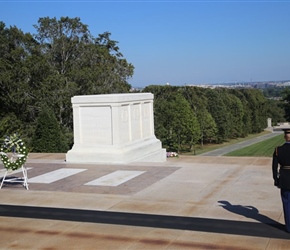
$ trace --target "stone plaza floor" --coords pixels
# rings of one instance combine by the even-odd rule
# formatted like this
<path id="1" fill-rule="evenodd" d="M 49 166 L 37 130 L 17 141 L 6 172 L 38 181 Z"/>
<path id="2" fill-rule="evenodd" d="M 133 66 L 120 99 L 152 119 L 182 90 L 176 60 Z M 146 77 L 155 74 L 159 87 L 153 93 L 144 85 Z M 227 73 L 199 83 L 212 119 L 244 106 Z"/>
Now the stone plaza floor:
<path id="1" fill-rule="evenodd" d="M 27 162 L 29 191 L 20 184 L 5 184 L 0 191 L 0 249 L 95 249 L 99 250 L 136 249 L 222 249 L 268 249 L 290 249 L 290 235 L 284 231 L 284 223 L 279 190 L 273 184 L 271 169 L 271 158 L 263 157 L 183 156 L 168 159 L 163 163 L 133 163 L 124 165 L 94 164 L 66 164 L 64 154 L 30 154 Z M 4 168 L 0 164 L 0 178 L 4 175 Z M 12 176 L 21 176 L 21 173 L 12 172 Z"/>

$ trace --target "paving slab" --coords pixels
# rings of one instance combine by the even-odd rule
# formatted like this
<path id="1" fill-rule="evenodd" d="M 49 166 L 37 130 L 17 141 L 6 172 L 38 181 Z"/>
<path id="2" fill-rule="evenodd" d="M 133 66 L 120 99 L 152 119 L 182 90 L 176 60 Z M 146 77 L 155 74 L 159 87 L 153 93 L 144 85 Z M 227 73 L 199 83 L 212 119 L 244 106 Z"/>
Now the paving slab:
<path id="1" fill-rule="evenodd" d="M 37 178 L 38 182 L 29 183 L 29 191 L 19 184 L 5 184 L 0 191 L 0 249 L 149 249 L 286 249 L 290 247 L 290 235 L 284 231 L 284 224 L 279 190 L 273 186 L 271 167 L 271 158 L 265 157 L 181 156 L 177 158 L 169 158 L 165 163 L 134 163 L 117 165 L 103 164 L 69 164 L 65 162 L 65 154 L 30 154 L 26 166 L 28 170 L 28 178 Z M 88 183 L 119 172 L 134 171 L 139 174 L 111 185 L 85 185 Z M 77 169 L 77 173 L 48 183 L 42 182 L 40 176 L 63 169 Z M 10 173 L 20 177 L 22 173 Z M 0 175 L 4 170 L 0 164 Z"/>

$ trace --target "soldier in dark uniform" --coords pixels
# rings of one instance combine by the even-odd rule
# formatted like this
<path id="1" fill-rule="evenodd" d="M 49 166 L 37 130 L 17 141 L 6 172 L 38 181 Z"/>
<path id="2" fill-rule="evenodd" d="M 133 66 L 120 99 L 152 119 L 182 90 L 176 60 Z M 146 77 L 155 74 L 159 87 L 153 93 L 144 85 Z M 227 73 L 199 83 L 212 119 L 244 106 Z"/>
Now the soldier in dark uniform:
<path id="1" fill-rule="evenodd" d="M 286 231 L 290 233 L 290 128 L 288 129 L 282 129 L 284 130 L 284 134 L 285 142 L 283 145 L 276 148 L 273 154 L 272 167 L 273 177 L 274 181 L 274 185 L 280 188 L 284 215 Z M 278 167 L 279 165 L 279 169 L 278 171 Z"/>

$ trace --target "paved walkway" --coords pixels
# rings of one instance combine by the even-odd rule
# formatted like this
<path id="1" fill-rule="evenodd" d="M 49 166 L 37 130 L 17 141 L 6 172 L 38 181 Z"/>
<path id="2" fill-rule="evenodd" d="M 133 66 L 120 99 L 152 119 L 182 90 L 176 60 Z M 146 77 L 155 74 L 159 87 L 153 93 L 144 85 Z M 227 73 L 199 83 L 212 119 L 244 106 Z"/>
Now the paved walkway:
<path id="1" fill-rule="evenodd" d="M 71 164 L 65 163 L 65 154 L 30 154 L 27 164 L 29 180 L 29 190 L 25 190 L 21 185 L 5 185 L 0 191 L 0 249 L 95 249 L 99 250 L 136 249 L 237 249 L 289 249 L 290 235 L 284 232 L 281 202 L 278 189 L 274 187 L 271 175 L 271 159 L 266 157 L 256 158 L 246 157 L 184 156 L 169 159 L 163 163 L 135 163 L 123 165 Z M 115 177 L 121 177 L 126 172 L 128 179 L 120 183 L 116 178 L 107 184 L 97 185 L 102 181 Z M 64 178 L 52 181 L 55 171 Z M 128 177 L 130 173 L 134 173 L 136 177 Z M 65 177 L 71 170 L 75 173 Z M 20 176 L 19 172 L 11 175 Z M 3 167 L 0 174 L 4 174 Z"/>

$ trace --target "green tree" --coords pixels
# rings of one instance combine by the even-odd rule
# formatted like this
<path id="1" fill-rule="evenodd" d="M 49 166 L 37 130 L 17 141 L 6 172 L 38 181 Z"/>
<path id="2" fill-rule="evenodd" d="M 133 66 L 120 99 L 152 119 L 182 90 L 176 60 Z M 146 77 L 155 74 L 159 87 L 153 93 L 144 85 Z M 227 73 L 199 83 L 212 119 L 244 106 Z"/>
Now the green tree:
<path id="1" fill-rule="evenodd" d="M 26 63 L 33 53 L 33 46 L 35 46 L 35 41 L 29 33 L 23 33 L 22 31 L 15 27 L 6 28 L 4 23 L 0 22 L 0 68 L 1 72 L 0 77 L 0 97 L 1 111 L 2 115 L 13 113 L 21 120 L 25 122 L 30 119 L 27 107 L 31 105 L 32 103 L 31 93 L 29 92 L 30 76 L 30 70 Z"/>
<path id="2" fill-rule="evenodd" d="M 257 89 L 242 89 L 241 91 L 245 97 L 247 101 L 248 105 L 247 110 L 250 113 L 251 129 L 250 133 L 258 133 L 260 132 L 267 127 L 267 102 L 265 97 L 261 91 Z"/>
<path id="3" fill-rule="evenodd" d="M 208 100 L 208 110 L 209 112 L 212 116 L 216 124 L 218 130 L 217 137 L 217 143 L 221 143 L 225 141 L 229 138 L 231 122 L 227 108 L 223 100 L 222 96 L 223 92 L 219 89 L 206 89 L 206 93 Z"/>
<path id="4" fill-rule="evenodd" d="M 37 32 L 35 36 L 48 63 L 51 74 L 45 78 L 44 83 L 50 94 L 46 98 L 46 103 L 52 106 L 57 118 L 61 125 L 72 128 L 72 114 L 70 98 L 75 95 L 101 94 L 110 93 L 121 93 L 128 92 L 131 86 L 127 81 L 133 74 L 134 66 L 125 60 L 117 45 L 118 42 L 110 39 L 110 33 L 106 32 L 94 38 L 90 32 L 87 25 L 83 24 L 79 18 L 62 17 L 58 20 L 55 18 L 44 17 L 39 19 L 38 25 L 34 25 Z"/>
<path id="5" fill-rule="evenodd" d="M 242 106 L 241 111 L 242 109 L 242 120 L 240 126 L 241 124 L 240 130 L 241 128 L 240 135 L 241 137 L 245 137 L 250 133 L 252 133 L 251 122 L 251 109 L 248 101 L 245 95 L 243 94 L 241 89 L 231 89 L 230 92 L 232 94 L 238 98 L 239 99 Z"/>
<path id="6" fill-rule="evenodd" d="M 10 113 L 3 117 L 2 118 L 0 121 L 0 138 L 2 138 L 7 135 L 7 136 L 11 134 L 17 133 L 18 134 L 24 134 L 23 131 L 23 127 L 22 122 L 18 119 L 17 118 L 14 113 Z"/>
<path id="7" fill-rule="evenodd" d="M 204 143 L 205 142 L 211 142 L 216 141 L 218 132 L 216 124 L 212 116 L 208 111 L 208 101 L 203 88 L 197 87 L 189 87 L 187 86 L 182 88 L 182 91 L 183 95 L 189 103 L 193 112 L 196 114 L 200 128 L 200 142 L 202 147 Z"/>
<path id="8" fill-rule="evenodd" d="M 198 121 L 200 125 L 201 136 L 200 143 L 202 147 L 204 144 L 205 143 L 211 143 L 216 141 L 217 139 L 218 130 L 215 122 L 211 114 L 205 109 L 198 112 L 197 113 Z"/>
<path id="9" fill-rule="evenodd" d="M 285 87 L 275 86 L 271 87 L 269 87 L 262 89 L 262 91 L 265 97 L 268 98 L 280 98 L 282 95 L 283 90 L 284 92 Z"/>
<path id="10" fill-rule="evenodd" d="M 243 120 L 244 112 L 242 103 L 240 99 L 231 93 L 231 91 L 227 89 L 220 89 L 223 102 L 224 103 L 228 114 L 228 118 L 229 120 L 227 124 L 228 124 L 228 131 L 229 129 L 228 138 L 231 139 L 241 137 L 243 133 L 242 134 L 243 127 L 242 129 L 243 124 Z"/>
<path id="11" fill-rule="evenodd" d="M 32 139 L 32 146 L 33 152 L 43 152 L 50 153 L 65 152 L 69 149 L 67 140 L 64 136 L 62 132 L 61 128 L 53 112 L 47 108 L 44 107 L 39 114 L 36 123 L 36 127 L 34 135 Z"/>
<path id="12" fill-rule="evenodd" d="M 280 102 L 282 101 L 272 99 L 268 99 L 267 102 L 267 117 L 272 119 L 272 125 L 276 125 L 280 122 L 286 122 L 285 115 L 285 111 L 283 107 L 283 103 Z"/>
<path id="13" fill-rule="evenodd" d="M 191 109 L 189 104 L 180 92 L 164 92 L 165 94 L 164 98 L 159 98 L 154 101 L 154 110 L 155 132 L 157 137 L 162 141 L 163 145 L 169 150 L 175 150 L 179 152 L 181 150 L 193 150 L 194 146 L 200 138 L 200 130 L 199 125 L 197 119 L 195 115 Z"/>

